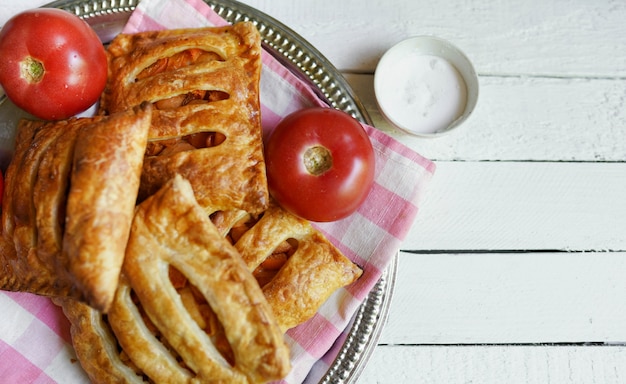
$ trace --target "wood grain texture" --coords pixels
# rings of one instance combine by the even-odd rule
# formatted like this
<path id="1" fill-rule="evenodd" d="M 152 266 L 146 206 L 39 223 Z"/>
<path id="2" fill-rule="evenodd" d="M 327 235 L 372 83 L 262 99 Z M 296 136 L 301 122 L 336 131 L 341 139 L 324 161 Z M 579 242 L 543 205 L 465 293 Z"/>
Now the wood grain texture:
<path id="1" fill-rule="evenodd" d="M 508 2 L 493 0 L 457 0 L 442 2 L 433 2 L 424 0 L 385 2 L 373 1 L 366 3 L 359 0 L 339 1 L 325 0 L 291 3 L 283 1 L 261 0 L 244 0 L 243 2 L 269 14 L 286 24 L 312 43 L 339 69 L 346 72 L 372 72 L 384 52 L 395 43 L 413 35 L 435 35 L 449 40 L 462 49 L 472 60 L 479 74 L 488 75 L 514 75 L 594 77 L 618 77 L 626 75 L 626 51 L 619 49 L 626 46 L 626 24 L 622 21 L 626 10 L 626 2 L 606 0 L 596 1 L 575 0 Z"/>
<path id="2" fill-rule="evenodd" d="M 405 250 L 520 250 L 607 251 L 626 250 L 626 204 L 622 203 L 626 190 L 626 163 L 513 162 L 437 162 L 437 170 L 424 199 L 421 209 L 413 226 L 401 248 Z"/>
<path id="3" fill-rule="evenodd" d="M 626 347 L 572 346 L 470 346 L 460 347 L 438 346 L 380 346 L 375 352 L 360 378 L 359 384 L 407 383 L 416 384 L 467 384 L 471 383 L 490 384 L 536 384 L 559 383 L 596 384 L 618 384 L 626 381 Z"/>
<path id="4" fill-rule="evenodd" d="M 626 289 L 626 280 L 622 277 L 626 266 L 626 252 L 592 253 L 543 253 L 438 254 L 416 254 L 400 253 L 399 274 L 388 320 L 379 342 L 386 345 L 455 344 L 615 343 L 626 343 L 626 301 L 613 299 L 622 296 Z"/>
<path id="5" fill-rule="evenodd" d="M 417 137 L 403 133 L 389 124 L 377 108 L 372 74 L 347 74 L 346 78 L 372 118 L 375 126 L 428 158 L 435 160 L 494 161 L 626 161 L 626 81 L 611 79 L 544 78 L 540 77 L 480 77 L 480 94 L 476 109 L 467 121 L 456 130 L 444 136 L 431 139 Z"/>

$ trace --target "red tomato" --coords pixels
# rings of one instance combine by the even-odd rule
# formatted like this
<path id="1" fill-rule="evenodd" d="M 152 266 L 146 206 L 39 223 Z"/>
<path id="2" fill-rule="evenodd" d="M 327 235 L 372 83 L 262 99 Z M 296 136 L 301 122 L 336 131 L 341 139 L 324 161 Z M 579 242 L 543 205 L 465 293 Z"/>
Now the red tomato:
<path id="1" fill-rule="evenodd" d="M 366 198 L 374 179 L 375 161 L 373 149 L 368 136 L 359 122 L 349 115 L 341 111 L 329 108 L 309 108 L 294 112 L 282 120 L 268 138 L 266 144 L 266 159 L 267 174 L 270 193 L 282 207 L 301 217 L 312 221 L 323 222 L 339 220 L 353 213 Z"/>
<path id="2" fill-rule="evenodd" d="M 107 61 L 104 48 L 99 38 L 87 23 L 71 13 L 59 9 L 41 8 L 22 12 L 9 20 L 0 31 L 0 83 L 9 99 L 19 107 L 39 118 L 47 120 L 57 120 L 70 117 L 87 109 L 97 101 L 104 88 L 107 77 Z"/>

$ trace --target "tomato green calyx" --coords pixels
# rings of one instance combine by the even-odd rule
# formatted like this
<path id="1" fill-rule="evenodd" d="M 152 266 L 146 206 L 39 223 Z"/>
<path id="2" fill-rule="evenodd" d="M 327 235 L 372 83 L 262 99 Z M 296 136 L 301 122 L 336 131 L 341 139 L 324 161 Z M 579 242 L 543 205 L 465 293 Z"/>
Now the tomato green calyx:
<path id="1" fill-rule="evenodd" d="M 309 148 L 305 151 L 303 160 L 306 168 L 309 173 L 313 175 L 317 176 L 321 175 L 331 169 L 333 164 L 333 160 L 331 152 L 325 147 L 321 146 L 314 146 Z"/>
<path id="2" fill-rule="evenodd" d="M 21 62 L 20 69 L 22 78 L 26 79 L 30 83 L 37 83 L 41 81 L 44 76 L 45 72 L 44 66 L 42 62 L 31 57 L 27 57 Z"/>

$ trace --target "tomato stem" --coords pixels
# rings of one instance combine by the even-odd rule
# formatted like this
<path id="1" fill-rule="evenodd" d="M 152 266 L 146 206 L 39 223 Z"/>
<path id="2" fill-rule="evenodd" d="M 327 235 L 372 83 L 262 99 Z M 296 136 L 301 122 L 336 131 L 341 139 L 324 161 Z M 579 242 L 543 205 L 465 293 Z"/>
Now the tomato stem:
<path id="1" fill-rule="evenodd" d="M 31 83 L 36 83 L 42 80 L 45 73 L 45 69 L 42 62 L 31 57 L 26 57 L 21 63 L 20 69 L 21 71 L 21 76 Z"/>
<path id="2" fill-rule="evenodd" d="M 318 176 L 324 173 L 330 169 L 333 164 L 333 160 L 331 152 L 326 148 L 322 146 L 314 146 L 306 150 L 304 154 L 304 164 L 308 172 L 313 175 Z"/>

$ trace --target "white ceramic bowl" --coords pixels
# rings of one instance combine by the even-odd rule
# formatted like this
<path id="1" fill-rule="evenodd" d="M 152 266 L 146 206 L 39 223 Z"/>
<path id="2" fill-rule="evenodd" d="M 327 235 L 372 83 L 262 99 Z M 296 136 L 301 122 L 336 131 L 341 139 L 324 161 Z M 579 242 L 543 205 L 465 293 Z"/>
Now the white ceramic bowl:
<path id="1" fill-rule="evenodd" d="M 376 68 L 374 84 L 375 94 L 380 111 L 389 122 L 403 131 L 413 135 L 428 137 L 438 136 L 447 133 L 461 125 L 472 113 L 477 103 L 479 90 L 478 78 L 472 64 L 465 54 L 448 41 L 433 36 L 416 36 L 400 42 L 391 48 L 383 55 Z"/>

